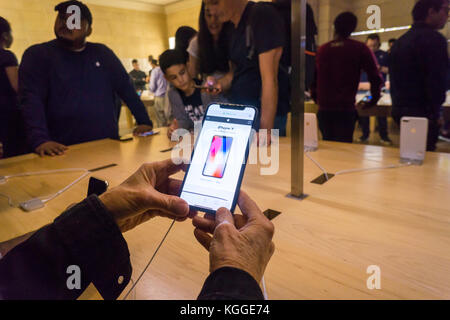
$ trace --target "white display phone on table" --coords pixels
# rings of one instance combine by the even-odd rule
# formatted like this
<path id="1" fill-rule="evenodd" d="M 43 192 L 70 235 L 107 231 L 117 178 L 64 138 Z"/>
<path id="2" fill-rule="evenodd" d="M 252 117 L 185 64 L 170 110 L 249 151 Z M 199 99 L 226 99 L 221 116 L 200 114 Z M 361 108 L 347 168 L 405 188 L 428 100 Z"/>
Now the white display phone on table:
<path id="1" fill-rule="evenodd" d="M 410 162 L 416 164 L 422 164 L 425 158 L 427 141 L 428 129 L 428 118 L 412 117 L 402 117 L 400 127 L 401 127 L 400 138 L 400 162 Z"/>

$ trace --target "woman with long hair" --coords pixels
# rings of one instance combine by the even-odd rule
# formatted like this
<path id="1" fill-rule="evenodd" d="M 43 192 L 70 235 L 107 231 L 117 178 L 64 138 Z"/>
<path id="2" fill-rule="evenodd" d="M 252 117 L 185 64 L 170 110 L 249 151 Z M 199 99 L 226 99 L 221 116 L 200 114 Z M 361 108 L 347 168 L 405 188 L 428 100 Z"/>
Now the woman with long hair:
<path id="1" fill-rule="evenodd" d="M 0 157 L 9 157 L 19 155 L 26 152 L 25 134 L 24 133 L 23 122 L 19 111 L 17 94 L 18 92 L 18 62 L 16 56 L 9 49 L 13 42 L 12 31 L 9 22 L 0 16 L 0 141 L 3 146 L 3 152 L 0 152 Z"/>
<path id="2" fill-rule="evenodd" d="M 177 50 L 183 53 L 187 61 L 189 57 L 189 55 L 187 51 L 189 45 L 192 39 L 197 35 L 197 31 L 194 29 L 188 26 L 182 26 L 177 29 L 175 36 L 175 50 Z"/>
<path id="3" fill-rule="evenodd" d="M 212 81 L 222 78 L 230 73 L 230 65 L 228 53 L 228 46 L 230 42 L 230 37 L 232 30 L 232 26 L 229 22 L 225 23 L 220 22 L 218 14 L 218 8 L 217 4 L 205 4 L 203 1 L 199 18 L 199 31 L 196 37 L 192 39 L 188 49 L 189 57 L 188 69 L 191 76 L 206 81 L 209 77 L 213 77 Z"/>

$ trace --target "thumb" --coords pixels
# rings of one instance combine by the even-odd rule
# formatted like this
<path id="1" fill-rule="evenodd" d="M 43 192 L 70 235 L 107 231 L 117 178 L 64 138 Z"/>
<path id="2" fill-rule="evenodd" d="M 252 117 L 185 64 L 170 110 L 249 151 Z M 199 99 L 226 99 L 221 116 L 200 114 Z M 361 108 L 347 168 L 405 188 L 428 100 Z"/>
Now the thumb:
<path id="1" fill-rule="evenodd" d="M 184 217 L 188 216 L 189 212 L 189 207 L 188 203 L 184 200 L 176 196 L 168 195 L 159 192 L 155 190 L 152 194 L 152 209 L 160 210 L 176 217 Z"/>
<path id="2" fill-rule="evenodd" d="M 228 209 L 224 208 L 219 208 L 216 213 L 215 222 L 216 220 L 216 228 L 223 224 L 229 224 L 233 226 L 234 226 L 234 219 L 232 214 Z"/>

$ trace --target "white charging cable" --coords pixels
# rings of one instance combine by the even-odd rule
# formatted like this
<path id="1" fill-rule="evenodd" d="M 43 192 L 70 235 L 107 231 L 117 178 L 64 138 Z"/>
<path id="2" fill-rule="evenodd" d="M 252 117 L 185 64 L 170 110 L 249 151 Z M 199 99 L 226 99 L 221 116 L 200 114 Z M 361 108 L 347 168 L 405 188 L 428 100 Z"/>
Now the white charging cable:
<path id="1" fill-rule="evenodd" d="M 364 168 L 359 168 L 344 170 L 338 171 L 335 175 L 335 176 L 340 175 L 352 173 L 369 171 L 376 170 L 380 170 L 398 168 L 414 165 L 410 162 L 407 163 L 394 165 L 389 165 L 380 167 Z M 327 181 L 329 180 L 328 176 L 324 168 L 315 160 L 310 156 L 308 151 L 306 151 L 305 154 L 310 160 L 324 172 Z"/>
<path id="2" fill-rule="evenodd" d="M 11 198 L 11 197 L 8 196 L 8 195 L 0 193 L 0 196 L 4 197 L 8 199 L 8 205 L 11 207 L 17 208 L 18 206 L 13 204 L 13 202 Z"/>
<path id="3" fill-rule="evenodd" d="M 74 172 L 83 171 L 85 172 L 89 170 L 82 168 L 70 168 L 68 169 L 60 169 L 43 171 L 33 172 L 28 172 L 22 173 L 6 176 L 0 176 L 0 181 L 3 183 L 7 182 L 7 180 L 12 178 L 28 176 L 45 175 L 57 173 L 68 172 Z"/>
<path id="4" fill-rule="evenodd" d="M 390 165 L 381 167 L 365 168 L 351 169 L 338 171 L 335 175 L 350 174 L 348 173 L 362 172 L 366 171 L 379 170 L 397 168 L 404 167 L 414 165 L 411 163 L 406 163 L 404 164 L 394 165 Z"/>
<path id="5" fill-rule="evenodd" d="M 264 275 L 261 280 L 263 289 L 264 300 L 269 300 L 268 297 L 266 286 L 265 281 Z"/>
<path id="6" fill-rule="evenodd" d="M 318 168 L 322 170 L 324 174 L 327 181 L 329 180 L 328 174 L 327 173 L 325 169 L 315 160 L 309 155 L 309 151 L 306 151 L 305 154 Z"/>
<path id="7" fill-rule="evenodd" d="M 60 169 L 43 171 L 35 172 L 29 172 L 6 176 L 0 176 L 0 182 L 5 183 L 11 178 L 31 176 L 52 174 L 56 173 L 75 172 L 81 171 L 85 172 L 81 176 L 65 187 L 57 192 L 43 199 L 39 198 L 34 198 L 21 203 L 15 206 L 10 196 L 0 193 L 0 195 L 8 199 L 8 205 L 15 208 L 19 207 L 26 211 L 31 211 L 39 209 L 43 207 L 48 202 L 52 200 L 67 190 L 80 181 L 85 177 L 90 174 L 90 171 L 86 169 L 76 168 L 72 168 L 70 169 Z"/>
<path id="8" fill-rule="evenodd" d="M 43 200 L 41 201 L 45 203 L 52 200 L 66 191 L 74 185 L 80 181 L 85 177 L 90 174 L 90 172 L 86 170 L 86 172 L 78 178 L 68 185 L 54 194 L 45 199 L 41 199 Z"/>

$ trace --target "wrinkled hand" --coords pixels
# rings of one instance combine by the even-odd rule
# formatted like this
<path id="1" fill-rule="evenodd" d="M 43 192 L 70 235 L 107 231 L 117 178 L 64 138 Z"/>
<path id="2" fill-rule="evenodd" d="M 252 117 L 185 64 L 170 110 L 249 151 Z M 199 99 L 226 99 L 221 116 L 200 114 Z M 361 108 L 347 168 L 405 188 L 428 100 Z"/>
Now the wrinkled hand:
<path id="1" fill-rule="evenodd" d="M 274 226 L 262 213 L 254 201 L 245 193 L 241 192 L 238 200 L 238 204 L 241 210 L 244 215 L 237 215 L 233 216 L 230 211 L 224 208 L 220 208 L 216 213 L 215 218 L 211 215 L 205 215 L 205 217 L 195 216 L 193 222 L 195 227 L 194 234 L 196 238 L 210 253 L 210 273 L 222 267 L 234 267 L 245 271 L 252 275 L 257 282 L 261 280 L 267 265 L 275 249 L 272 239 L 274 232 Z"/>
<path id="2" fill-rule="evenodd" d="M 62 144 L 52 141 L 48 141 L 44 143 L 43 143 L 36 148 L 35 152 L 42 157 L 45 155 L 55 156 L 58 155 L 63 155 L 68 148 L 68 147 Z"/>
<path id="3" fill-rule="evenodd" d="M 140 169 L 120 185 L 103 194 L 99 198 L 112 215 L 122 232 L 126 232 L 156 216 L 165 217 L 179 221 L 184 221 L 189 215 L 193 216 L 195 213 L 189 211 L 189 206 L 187 202 L 178 197 L 179 192 L 182 182 L 177 180 L 171 179 L 170 176 L 183 169 L 183 165 L 175 165 L 170 158 L 169 160 L 142 165 Z"/>
<path id="4" fill-rule="evenodd" d="M 152 131 L 153 129 L 153 127 L 148 125 L 138 125 L 135 129 L 134 128 L 133 135 L 137 135 Z"/>

